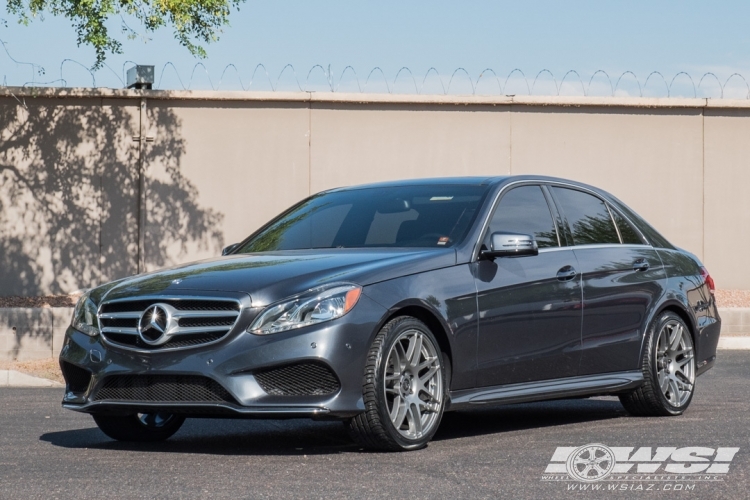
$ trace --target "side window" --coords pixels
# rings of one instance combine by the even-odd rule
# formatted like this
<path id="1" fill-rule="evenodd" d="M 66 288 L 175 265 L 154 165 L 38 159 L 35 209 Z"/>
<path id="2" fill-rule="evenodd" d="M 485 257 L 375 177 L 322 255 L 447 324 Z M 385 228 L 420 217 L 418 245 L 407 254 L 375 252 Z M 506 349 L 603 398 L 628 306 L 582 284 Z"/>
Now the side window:
<path id="1" fill-rule="evenodd" d="M 598 244 L 619 244 L 620 240 L 609 212 L 604 202 L 595 196 L 573 189 L 553 187 L 554 194 L 562 209 L 572 232 L 575 245 Z"/>
<path id="2" fill-rule="evenodd" d="M 626 219 L 610 206 L 609 209 L 612 214 L 618 229 L 619 229 L 620 235 L 624 244 L 644 244 L 644 243 L 638 233 Z"/>
<path id="3" fill-rule="evenodd" d="M 539 248 L 559 246 L 557 233 L 547 201 L 540 186 L 521 186 L 513 189 L 503 195 L 490 222 L 489 230 L 485 239 L 485 245 L 489 246 L 490 235 L 495 232 L 511 232 L 525 234 L 531 234 L 536 238 Z"/>

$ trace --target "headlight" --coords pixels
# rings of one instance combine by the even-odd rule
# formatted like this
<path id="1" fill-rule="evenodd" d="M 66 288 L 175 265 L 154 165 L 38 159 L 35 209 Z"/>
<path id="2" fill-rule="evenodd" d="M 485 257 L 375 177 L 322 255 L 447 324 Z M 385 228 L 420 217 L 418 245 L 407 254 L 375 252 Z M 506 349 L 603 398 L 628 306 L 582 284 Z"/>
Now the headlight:
<path id="1" fill-rule="evenodd" d="M 329 288 L 323 289 L 314 289 L 301 295 L 270 306 L 256 319 L 248 329 L 250 333 L 261 335 L 271 334 L 329 321 L 343 316 L 355 306 L 361 294 L 361 287 L 354 285 L 340 285 Z"/>
<path id="2" fill-rule="evenodd" d="M 97 307 L 90 298 L 90 294 L 88 291 L 80 298 L 75 307 L 71 324 L 73 328 L 89 336 L 95 336 L 100 333 L 97 314 Z"/>

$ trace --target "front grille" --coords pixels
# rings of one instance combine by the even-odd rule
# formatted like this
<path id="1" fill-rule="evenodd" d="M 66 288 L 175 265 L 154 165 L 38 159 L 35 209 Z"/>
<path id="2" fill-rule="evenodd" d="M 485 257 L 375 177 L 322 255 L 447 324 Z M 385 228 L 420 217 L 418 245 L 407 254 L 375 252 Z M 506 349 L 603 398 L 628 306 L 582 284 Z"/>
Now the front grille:
<path id="1" fill-rule="evenodd" d="M 71 392 L 82 393 L 88 389 L 92 375 L 90 371 L 67 362 L 61 362 L 61 368 L 62 372 L 69 389 Z"/>
<path id="2" fill-rule="evenodd" d="M 202 327 L 225 326 L 231 327 L 234 323 L 235 319 L 233 318 L 219 319 L 212 318 L 184 318 L 179 320 L 179 326 L 184 327 Z"/>
<path id="3" fill-rule="evenodd" d="M 131 319 L 129 318 L 107 318 L 102 321 L 109 327 L 120 328 L 137 328 L 138 319 L 136 318 Z"/>
<path id="4" fill-rule="evenodd" d="M 184 311 L 231 311 L 239 309 L 238 303 L 233 300 L 211 299 L 203 299 L 199 300 L 191 299 L 177 299 L 173 298 L 167 299 L 156 298 L 154 299 L 141 299 L 117 301 L 106 303 L 102 306 L 102 312 L 127 312 L 135 310 L 143 311 L 156 302 L 167 303 L 179 310 Z"/>
<path id="5" fill-rule="evenodd" d="M 219 384 L 210 378 L 198 376 L 164 375 L 117 375 L 106 377 L 94 398 L 95 401 L 109 400 L 141 402 L 165 402 L 206 403 L 225 402 L 236 403 L 235 399 Z"/>
<path id="6" fill-rule="evenodd" d="M 255 372 L 254 376 L 263 390 L 270 395 L 287 396 L 312 396 L 333 394 L 340 389 L 340 384 L 335 374 L 325 365 L 321 363 L 306 362 Z"/>
<path id="7" fill-rule="evenodd" d="M 192 347 L 220 340 L 230 332 L 239 318 L 241 306 L 235 299 L 187 299 L 170 297 L 166 298 L 156 297 L 147 299 L 122 300 L 104 303 L 99 313 L 99 318 L 102 335 L 110 342 L 123 347 L 145 350 L 157 350 Z M 155 304 L 166 305 L 174 319 L 169 330 L 170 340 L 160 345 L 151 345 L 143 341 L 138 331 L 139 320 L 145 311 Z M 158 339 L 161 333 L 151 330 L 143 332 L 152 340 Z"/>
<path id="8" fill-rule="evenodd" d="M 149 345 L 142 341 L 140 337 L 136 335 L 116 333 L 107 333 L 107 339 L 112 343 L 127 347 L 131 347 L 143 350 L 159 350 L 167 348 L 176 348 L 196 346 L 201 345 L 219 340 L 225 335 L 221 333 L 186 334 L 171 338 L 167 343 L 157 346 Z"/>

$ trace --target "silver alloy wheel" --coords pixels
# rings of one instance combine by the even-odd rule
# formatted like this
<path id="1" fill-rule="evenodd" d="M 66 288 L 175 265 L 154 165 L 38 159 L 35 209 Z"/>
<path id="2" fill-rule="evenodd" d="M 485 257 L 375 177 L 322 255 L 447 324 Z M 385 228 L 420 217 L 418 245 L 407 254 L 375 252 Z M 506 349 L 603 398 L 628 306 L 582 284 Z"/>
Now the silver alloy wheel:
<path id="1" fill-rule="evenodd" d="M 691 337 L 680 322 L 672 320 L 664 325 L 660 331 L 656 347 L 656 369 L 658 382 L 662 393 L 670 404 L 675 407 L 680 407 L 687 403 L 694 388 L 695 376 L 695 363 L 693 345 Z"/>
<path id="2" fill-rule="evenodd" d="M 438 419 L 443 399 L 443 375 L 439 352 L 429 337 L 419 330 L 412 329 L 402 332 L 396 340 L 388 353 L 384 381 L 385 400 L 392 425 L 403 436 L 409 439 L 419 439 L 432 429 Z"/>

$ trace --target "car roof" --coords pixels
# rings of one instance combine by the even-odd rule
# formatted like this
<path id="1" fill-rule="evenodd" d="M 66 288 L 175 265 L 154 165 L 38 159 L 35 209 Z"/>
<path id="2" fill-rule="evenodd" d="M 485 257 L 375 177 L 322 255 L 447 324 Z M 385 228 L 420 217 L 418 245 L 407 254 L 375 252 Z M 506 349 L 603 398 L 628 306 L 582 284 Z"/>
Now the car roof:
<path id="1" fill-rule="evenodd" d="M 568 179 L 536 175 L 527 175 L 486 176 L 444 177 L 421 178 L 397 180 L 334 188 L 324 192 L 331 192 L 358 189 L 364 189 L 388 187 L 415 186 L 464 185 L 480 185 L 495 186 L 510 182 L 527 181 L 550 182 L 560 182 L 589 189 L 604 194 L 603 190 L 586 184 Z"/>
<path id="2" fill-rule="evenodd" d="M 506 177 L 493 177 L 468 176 L 464 177 L 446 177 L 420 178 L 397 180 L 340 187 L 328 190 L 329 192 L 336 191 L 354 189 L 363 189 L 387 187 L 443 185 L 486 185 L 493 184 Z"/>

